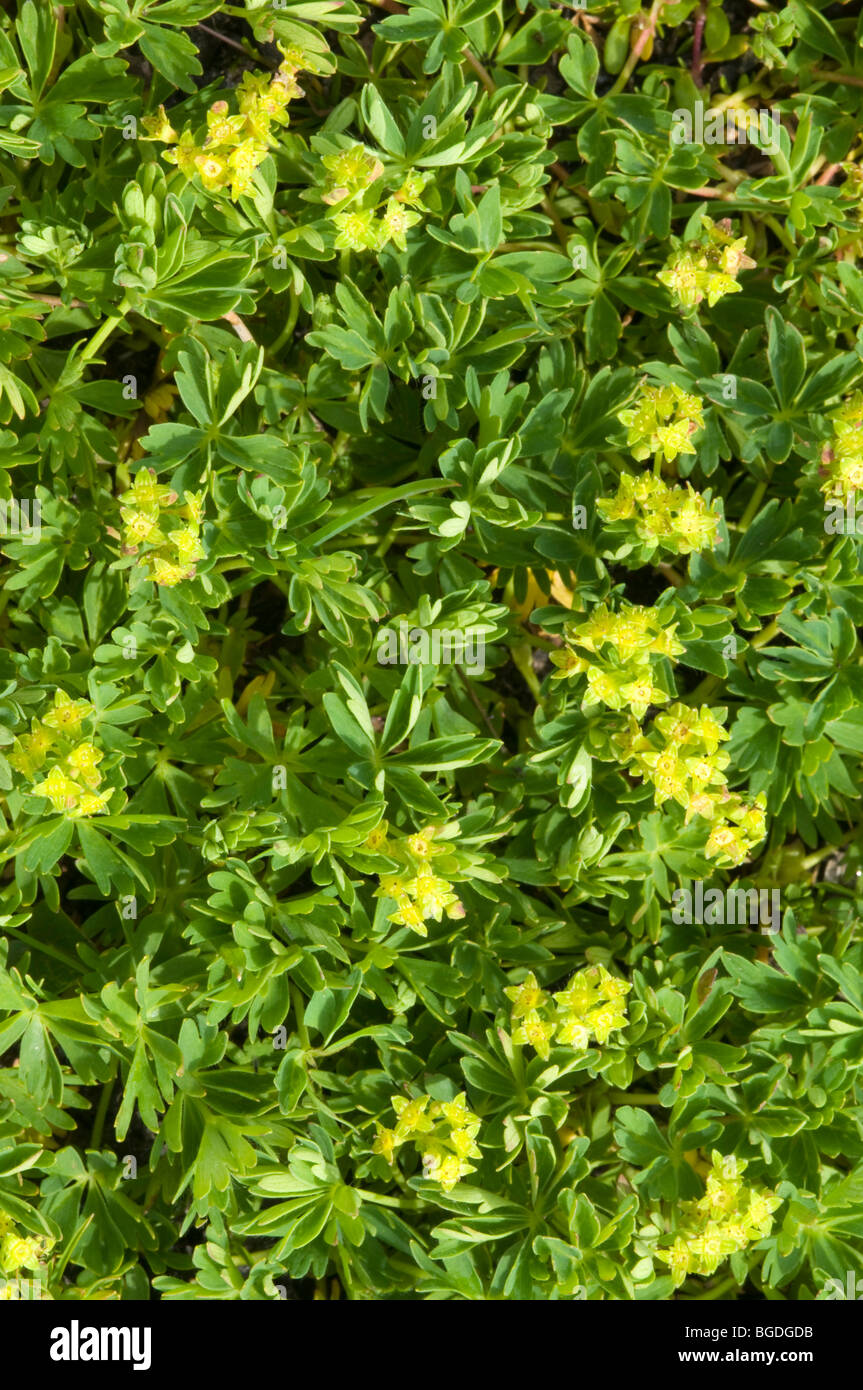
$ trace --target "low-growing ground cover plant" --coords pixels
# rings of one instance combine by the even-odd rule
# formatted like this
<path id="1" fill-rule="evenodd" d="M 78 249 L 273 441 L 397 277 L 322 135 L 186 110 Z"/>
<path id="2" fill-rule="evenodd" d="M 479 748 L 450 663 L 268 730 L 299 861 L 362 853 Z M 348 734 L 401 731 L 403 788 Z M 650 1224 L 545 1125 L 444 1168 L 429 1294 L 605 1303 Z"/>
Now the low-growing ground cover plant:
<path id="1" fill-rule="evenodd" d="M 633 1300 L 838 1297 L 863 1271 L 863 953 L 861 881 L 863 410 L 863 144 L 863 21 L 850 3 L 593 0 L 380 0 L 77 0 L 24 0 L 0 19 L 0 915 L 0 1289 L 4 1298 L 96 1299 Z"/>

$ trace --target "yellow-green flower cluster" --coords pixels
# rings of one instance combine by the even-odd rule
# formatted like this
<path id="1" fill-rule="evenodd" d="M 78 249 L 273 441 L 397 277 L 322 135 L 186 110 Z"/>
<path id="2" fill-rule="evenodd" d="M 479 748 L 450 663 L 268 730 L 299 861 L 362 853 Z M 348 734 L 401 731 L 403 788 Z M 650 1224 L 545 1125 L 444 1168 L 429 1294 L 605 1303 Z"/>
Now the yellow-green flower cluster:
<path id="1" fill-rule="evenodd" d="M 715 546 L 721 518 L 719 512 L 688 484 L 684 487 L 668 485 L 659 477 L 650 472 L 639 476 L 622 475 L 615 496 L 597 499 L 597 507 L 602 517 L 609 523 L 630 523 L 642 545 L 645 560 L 659 548 L 680 555 L 688 555 Z"/>
<path id="2" fill-rule="evenodd" d="M 723 725 L 724 711 L 715 713 L 703 706 L 697 711 L 677 702 L 655 717 L 648 733 L 640 726 L 650 705 L 665 705 L 671 696 L 656 684 L 651 663 L 659 655 L 673 661 L 685 649 L 676 636 L 676 623 L 665 624 L 657 609 L 625 605 L 616 614 L 603 603 L 583 623 L 566 627 L 567 647 L 551 654 L 556 680 L 586 675 L 587 685 L 583 708 L 601 704 L 616 712 L 628 711 L 627 724 L 612 735 L 612 746 L 630 772 L 652 783 L 657 806 L 672 800 L 684 808 L 686 824 L 697 814 L 712 822 L 704 853 L 723 867 L 737 866 L 745 861 L 766 835 L 766 798 L 763 793 L 749 803 L 728 789 L 725 772 L 730 760 L 718 747 L 729 736 Z"/>
<path id="3" fill-rule="evenodd" d="M 644 460 L 653 456 L 671 464 L 679 455 L 696 453 L 690 438 L 703 427 L 703 410 L 700 398 L 685 391 L 675 383 L 659 386 L 648 385 L 645 379 L 640 386 L 638 399 L 634 405 L 618 412 L 618 419 L 627 427 L 627 446 L 637 460 Z"/>
<path id="4" fill-rule="evenodd" d="M 460 1093 L 451 1102 L 438 1102 L 428 1094 L 412 1099 L 396 1096 L 392 1097 L 392 1105 L 397 1118 L 394 1128 L 387 1128 L 376 1123 L 377 1134 L 373 1144 L 373 1152 L 384 1157 L 390 1165 L 394 1164 L 397 1147 L 410 1140 L 422 1159 L 424 1177 L 438 1182 L 444 1191 L 451 1191 L 462 1178 L 475 1171 L 475 1166 L 466 1160 L 482 1156 L 476 1140 L 481 1124 L 480 1118 L 467 1108 L 465 1093 Z"/>
<path id="5" fill-rule="evenodd" d="M 581 656 L 569 646 L 550 655 L 558 669 L 552 679 L 565 679 L 587 674 L 587 690 L 583 703 L 587 707 L 600 703 L 615 711 L 631 709 L 639 720 L 643 718 L 650 704 L 665 704 L 671 696 L 654 681 L 651 662 L 654 657 L 674 658 L 685 650 L 675 635 L 677 623 L 665 625 L 656 609 L 626 604 L 616 613 L 603 604 L 594 609 L 590 617 L 581 624 L 568 626 L 566 630 L 567 641 L 591 653 L 591 657 Z"/>
<path id="6" fill-rule="evenodd" d="M 83 721 L 93 713 L 93 706 L 85 700 L 72 700 L 63 690 L 57 689 L 54 696 L 54 705 L 40 720 L 33 717 L 29 733 L 18 736 L 8 759 L 10 765 L 29 780 L 31 794 L 50 800 L 55 811 L 67 813 L 76 818 L 91 816 L 106 811 L 108 800 L 97 792 L 103 778 L 97 766 L 105 754 L 92 742 L 80 737 Z M 50 761 L 51 765 L 44 777 L 38 776 Z"/>
<path id="7" fill-rule="evenodd" d="M 529 972 L 520 985 L 506 988 L 505 993 L 512 1002 L 512 1042 L 519 1046 L 531 1045 L 543 1060 L 548 1058 L 552 1042 L 580 1050 L 585 1049 L 593 1039 L 603 1046 L 611 1033 L 627 1025 L 625 997 L 632 987 L 629 983 L 610 974 L 602 965 L 587 967 L 574 975 L 565 989 L 550 996 L 540 987 L 533 972 Z"/>
<path id="8" fill-rule="evenodd" d="M 863 391 L 857 391 L 828 417 L 832 424 L 832 438 L 822 453 L 822 464 L 827 473 L 822 489 L 826 495 L 846 502 L 851 494 L 863 491 Z"/>
<path id="9" fill-rule="evenodd" d="M 697 710 L 676 702 L 653 720 L 649 734 L 643 732 L 635 718 L 630 718 L 628 727 L 613 738 L 622 761 L 629 766 L 629 771 L 652 783 L 657 807 L 672 799 L 685 810 L 685 824 L 698 814 L 713 823 L 704 852 L 727 868 L 744 862 L 766 834 L 766 799 L 762 794 L 750 805 L 728 790 L 725 772 L 731 759 L 718 748 L 729 736 L 721 720 L 725 711 L 712 712 L 706 705 Z"/>
<path id="10" fill-rule="evenodd" d="M 246 72 L 237 91 L 237 113 L 231 114 L 228 102 L 222 98 L 212 104 L 207 114 L 207 133 L 201 144 L 188 126 L 179 137 L 162 105 L 155 117 L 144 117 L 142 122 L 150 138 L 174 146 L 165 151 L 164 158 L 178 167 L 188 180 L 198 177 L 206 190 L 213 192 L 228 190 L 233 201 L 254 191 L 254 173 L 274 143 L 273 127 L 288 126 L 288 102 L 304 94 L 297 81 L 297 73 L 313 67 L 313 59 L 295 46 L 280 46 L 284 61 L 273 75 Z"/>
<path id="11" fill-rule="evenodd" d="M 773 1215 L 783 1200 L 765 1189 L 746 1186 L 743 1180 L 744 1161 L 712 1151 L 712 1171 L 707 1175 L 705 1196 L 695 1202 L 682 1202 L 678 1209 L 683 1215 L 683 1226 L 670 1248 L 656 1250 L 658 1258 L 669 1265 L 675 1287 L 679 1287 L 689 1274 L 711 1276 L 728 1256 L 769 1235 L 773 1225 Z"/>
<path id="12" fill-rule="evenodd" d="M 413 209 L 423 209 L 421 194 L 429 176 L 410 170 L 398 189 L 373 206 L 362 206 L 361 201 L 384 172 L 383 164 L 359 143 L 322 158 L 327 181 L 322 201 L 339 209 L 331 215 L 336 229 L 335 247 L 340 250 L 379 251 L 392 241 L 401 251 L 406 250 L 406 232 L 421 220 L 420 212 Z"/>
<path id="13" fill-rule="evenodd" d="M 672 799 L 685 809 L 687 823 L 697 812 L 712 819 L 718 793 L 715 789 L 724 787 L 726 783 L 724 772 L 730 761 L 729 756 L 719 751 L 719 744 L 729 737 L 727 730 L 705 705 L 699 711 L 675 702 L 665 714 L 654 718 L 649 736 L 644 733 L 634 718 L 630 718 L 628 728 L 617 735 L 614 740 L 622 759 L 630 769 L 653 784 L 657 806 Z"/>
<path id="14" fill-rule="evenodd" d="M 736 867 L 749 859 L 766 834 L 766 794 L 760 793 L 752 802 L 746 802 L 737 794 L 724 790 L 717 802 L 713 825 L 705 847 L 705 852 L 709 858 L 715 858 L 722 867 Z"/>
<path id="15" fill-rule="evenodd" d="M 381 875 L 374 896 L 395 900 L 395 909 L 387 919 L 396 925 L 407 927 L 423 937 L 428 935 L 427 920 L 441 921 L 444 915 L 451 920 L 465 917 L 465 909 L 449 881 L 435 872 L 432 860 L 438 854 L 446 852 L 446 845 L 436 840 L 437 828 L 429 825 L 415 835 L 390 837 L 388 823 L 384 820 L 366 839 L 365 848 L 404 865 L 404 872 Z"/>
<path id="16" fill-rule="evenodd" d="M 0 1211 L 0 1276 L 15 1276 L 22 1270 L 35 1271 L 39 1269 L 41 1262 L 52 1243 L 48 1237 L 21 1236 L 9 1216 Z M 14 1292 L 7 1283 L 0 1296 L 4 1301 L 14 1298 Z"/>
<path id="17" fill-rule="evenodd" d="M 703 216 L 702 223 L 706 234 L 698 239 L 684 244 L 668 259 L 658 278 L 671 292 L 676 301 L 684 308 L 693 308 L 705 298 L 711 307 L 726 295 L 740 291 L 742 287 L 737 282 L 737 276 L 742 270 L 754 267 L 756 263 L 745 253 L 746 237 L 734 238 L 730 219 L 722 219 L 718 224 Z"/>
<path id="18" fill-rule="evenodd" d="M 337 204 L 366 192 L 384 172 L 384 165 L 359 143 L 322 157 L 322 163 L 326 174 L 327 186 L 322 200 L 329 204 Z"/>
<path id="19" fill-rule="evenodd" d="M 156 483 L 155 470 L 143 468 L 136 473 L 132 487 L 121 495 L 121 515 L 124 523 L 123 542 L 124 554 L 136 554 L 143 547 L 141 558 L 150 578 L 160 585 L 172 587 L 195 574 L 194 564 L 205 555 L 199 532 L 203 511 L 203 494 L 186 494 L 184 506 L 177 508 L 178 495 L 167 486 Z"/>

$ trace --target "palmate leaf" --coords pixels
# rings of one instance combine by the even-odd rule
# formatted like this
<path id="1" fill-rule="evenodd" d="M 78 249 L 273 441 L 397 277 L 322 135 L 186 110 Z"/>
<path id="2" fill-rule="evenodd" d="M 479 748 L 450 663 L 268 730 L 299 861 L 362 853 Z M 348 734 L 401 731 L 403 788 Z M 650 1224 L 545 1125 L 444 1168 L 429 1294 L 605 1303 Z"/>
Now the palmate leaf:
<path id="1" fill-rule="evenodd" d="M 0 362 L 0 421 L 7 424 L 13 415 L 23 420 L 28 412 L 32 414 L 38 413 L 38 405 L 34 393 L 25 381 L 15 375 L 12 369 Z"/>
<path id="2" fill-rule="evenodd" d="M 183 265 L 158 281 L 155 289 L 136 296 L 136 306 L 146 317 L 176 333 L 184 331 L 190 319 L 208 321 L 221 318 L 230 311 L 251 312 L 255 303 L 244 287 L 252 265 L 251 257 L 239 252 L 225 252 L 209 247 L 204 241 L 187 245 Z"/>

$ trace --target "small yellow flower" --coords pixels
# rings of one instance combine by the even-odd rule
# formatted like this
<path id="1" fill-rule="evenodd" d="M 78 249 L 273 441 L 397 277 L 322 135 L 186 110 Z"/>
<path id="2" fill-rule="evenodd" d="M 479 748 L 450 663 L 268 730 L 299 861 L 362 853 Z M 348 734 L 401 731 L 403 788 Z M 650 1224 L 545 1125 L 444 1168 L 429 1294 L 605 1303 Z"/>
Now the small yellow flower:
<path id="1" fill-rule="evenodd" d="M 690 1250 L 685 1240 L 678 1237 L 670 1249 L 657 1249 L 656 1254 L 659 1259 L 669 1264 L 672 1277 L 675 1287 L 679 1287 L 684 1281 L 691 1268 L 692 1258 Z"/>
<path id="2" fill-rule="evenodd" d="M 563 1018 L 558 1025 L 556 1039 L 562 1044 L 580 1051 L 588 1047 L 591 1036 L 591 1029 L 576 1015 L 568 1015 Z"/>
<path id="3" fill-rule="evenodd" d="M 97 788 L 101 781 L 101 775 L 98 770 L 97 764 L 102 761 L 104 754 L 91 743 L 85 742 L 78 745 L 67 757 L 66 762 L 74 777 L 82 782 L 91 789 Z"/>
<path id="4" fill-rule="evenodd" d="M 740 1186 L 739 1182 L 729 1183 L 718 1178 L 713 1174 L 709 1174 L 707 1179 L 705 1196 L 699 1200 L 698 1205 L 699 1209 L 717 1216 L 727 1215 L 734 1210 L 737 1204 Z"/>
<path id="5" fill-rule="evenodd" d="M 172 532 L 169 537 L 169 543 L 176 550 L 178 563 L 184 570 L 188 570 L 190 566 L 204 557 L 206 553 L 194 523 L 183 528 Z"/>
<path id="6" fill-rule="evenodd" d="M 613 708 L 620 708 L 622 703 L 621 696 L 612 676 L 598 667 L 591 667 L 588 672 L 588 692 L 591 702 L 608 704 Z"/>
<path id="7" fill-rule="evenodd" d="M 379 883 L 379 888 L 375 891 L 374 896 L 392 898 L 398 901 L 406 895 L 407 880 L 402 875 L 394 874 L 385 874 L 380 876 Z"/>
<path id="8" fill-rule="evenodd" d="M 703 296 L 700 290 L 698 268 L 693 256 L 684 252 L 670 258 L 663 269 L 657 275 L 658 280 L 669 289 L 682 307 L 693 308 Z"/>
<path id="9" fill-rule="evenodd" d="M 637 719 L 643 718 L 649 705 L 664 703 L 670 698 L 668 694 L 653 683 L 652 679 L 648 676 L 626 685 L 621 688 L 621 693 Z"/>
<path id="10" fill-rule="evenodd" d="M 627 1022 L 622 1001 L 610 1001 L 599 1008 L 592 1011 L 589 1015 L 587 1021 L 600 1045 L 606 1043 L 612 1031 L 620 1029 L 625 1026 Z"/>
<path id="11" fill-rule="evenodd" d="M 234 199 L 252 190 L 254 172 L 268 153 L 266 146 L 248 138 L 232 150 L 228 158 L 228 167 L 230 171 L 231 195 Z"/>
<path id="12" fill-rule="evenodd" d="M 707 1275 L 715 1273 L 720 1263 L 726 1256 L 734 1251 L 735 1242 L 729 1238 L 720 1226 L 710 1221 L 704 1231 L 690 1238 L 689 1245 L 691 1254 L 697 1261 L 700 1267 L 698 1272 Z"/>
<path id="13" fill-rule="evenodd" d="M 735 280 L 740 271 L 754 267 L 756 263 L 745 253 L 746 237 L 734 239 L 729 218 L 714 224 L 709 217 L 702 217 L 704 235 L 687 243 L 674 252 L 656 278 L 668 288 L 681 307 L 692 308 L 706 297 L 710 306 L 729 293 L 739 292 L 742 288 Z"/>
<path id="14" fill-rule="evenodd" d="M 163 158 L 168 162 L 176 165 L 188 180 L 194 179 L 197 168 L 197 160 L 203 153 L 202 148 L 198 146 L 190 132 L 184 131 L 178 143 L 173 149 L 169 149 L 163 152 Z"/>
<path id="15" fill-rule="evenodd" d="M 465 1163 L 456 1155 L 450 1155 L 438 1161 L 429 1173 L 440 1185 L 444 1192 L 450 1192 L 458 1183 L 462 1177 L 475 1170 L 473 1166 Z"/>
<path id="16" fill-rule="evenodd" d="M 425 1113 L 429 1104 L 430 1097 L 426 1095 L 413 1099 L 396 1096 L 392 1098 L 392 1104 L 397 1116 L 395 1134 L 400 1142 L 414 1134 L 429 1133 L 433 1127 L 432 1119 Z"/>
<path id="17" fill-rule="evenodd" d="M 406 886 L 406 891 L 415 899 L 418 910 L 424 919 L 431 918 L 436 921 L 440 921 L 445 912 L 448 916 L 464 915 L 463 907 L 460 914 L 454 911 L 462 906 L 448 881 L 429 872 L 423 872 Z"/>
<path id="18" fill-rule="evenodd" d="M 412 169 L 406 176 L 402 184 L 393 197 L 401 202 L 421 206 L 421 197 L 423 190 L 430 178 L 429 174 L 424 174 Z"/>
<path id="19" fill-rule="evenodd" d="M 509 999 L 513 1001 L 512 1018 L 517 1019 L 535 1011 L 545 1003 L 549 997 L 539 985 L 534 974 L 530 971 L 520 985 L 505 988 L 504 992 Z"/>
<path id="20" fill-rule="evenodd" d="M 421 831 L 408 837 L 407 846 L 411 854 L 422 861 L 435 851 L 432 843 L 433 831 L 429 826 Z"/>
<path id="21" fill-rule="evenodd" d="M 0 1268 L 5 1274 L 16 1273 L 21 1267 L 34 1270 L 38 1268 L 44 1249 L 43 1242 L 33 1237 L 23 1237 L 9 1232 L 0 1243 Z"/>
<path id="22" fill-rule="evenodd" d="M 376 1123 L 377 1134 L 372 1147 L 375 1154 L 383 1156 L 391 1166 L 395 1161 L 395 1150 L 402 1141 L 393 1130 L 384 1127 Z"/>
<path id="23" fill-rule="evenodd" d="M 722 298 L 728 294 L 741 292 L 743 287 L 737 283 L 732 276 L 718 271 L 705 272 L 703 284 L 708 304 L 711 308 Z"/>
<path id="24" fill-rule="evenodd" d="M 157 584 L 167 587 L 174 587 L 189 576 L 189 570 L 187 566 L 173 564 L 158 555 L 151 557 L 152 572 L 151 576 Z"/>
<path id="25" fill-rule="evenodd" d="M 571 649 L 564 647 L 563 649 L 549 653 L 552 664 L 557 668 L 552 675 L 552 680 L 568 679 L 581 674 L 589 669 L 589 662 Z"/>
<path id="26" fill-rule="evenodd" d="M 451 1143 L 458 1157 L 463 1160 L 469 1157 L 481 1157 L 481 1152 L 473 1137 L 467 1129 L 454 1129 L 451 1136 Z"/>
<path id="27" fill-rule="evenodd" d="M 289 101 L 304 96 L 304 91 L 297 81 L 294 71 L 289 70 L 286 64 L 281 66 L 273 76 L 266 95 L 261 99 L 260 107 L 273 119 L 278 119 L 277 112 L 281 112 Z"/>
<path id="28" fill-rule="evenodd" d="M 205 491 L 197 493 L 186 493 L 184 500 L 184 507 L 191 521 L 198 525 L 200 524 L 203 518 L 204 511 Z"/>
<path id="29" fill-rule="evenodd" d="M 171 124 L 166 112 L 164 105 L 160 105 L 155 116 L 145 116 L 141 118 L 141 123 L 147 133 L 144 138 L 165 143 L 175 143 L 179 137 Z"/>
<path id="30" fill-rule="evenodd" d="M 364 843 L 364 848 L 374 853 L 379 853 L 384 851 L 388 844 L 388 824 L 385 820 L 380 822 L 378 826 L 369 833 Z"/>
<path id="31" fill-rule="evenodd" d="M 244 116 L 228 116 L 228 103 L 223 100 L 214 102 L 207 114 L 207 123 L 208 131 L 204 149 L 217 145 L 235 145 L 239 139 L 244 123 Z"/>
<path id="32" fill-rule="evenodd" d="M 230 177 L 226 160 L 216 154 L 204 151 L 195 158 L 194 162 L 204 188 L 208 191 L 217 191 L 224 187 L 229 181 Z"/>
<path id="33" fill-rule="evenodd" d="M 56 689 L 54 700 L 54 707 L 44 716 L 43 723 L 52 729 L 66 733 L 76 733 L 84 719 L 93 714 L 93 706 L 87 700 L 79 700 L 73 701 L 62 689 Z"/>
<path id="34" fill-rule="evenodd" d="M 416 212 L 405 206 L 395 198 L 390 198 L 380 223 L 380 240 L 382 247 L 391 239 L 401 251 L 406 250 L 406 234 L 409 229 L 421 221 L 420 215 Z"/>
<path id="35" fill-rule="evenodd" d="M 427 927 L 422 913 L 415 903 L 406 896 L 397 901 L 396 911 L 389 916 L 387 920 L 398 926 L 404 926 L 424 937 L 428 935 Z"/>
<path id="36" fill-rule="evenodd" d="M 82 791 L 77 783 L 67 778 L 58 764 L 49 773 L 47 778 L 37 784 L 32 788 L 33 794 L 48 799 L 56 811 L 68 810 L 75 806 Z"/>
<path id="37" fill-rule="evenodd" d="M 55 737 L 54 733 L 36 720 L 32 720 L 31 733 L 21 735 L 16 742 L 15 750 L 8 754 L 8 762 L 18 771 L 31 778 L 44 765 L 47 756 L 54 743 Z"/>
<path id="38" fill-rule="evenodd" d="M 319 65 L 312 54 L 306 52 L 298 43 L 287 43 L 277 40 L 277 46 L 283 58 L 282 67 L 290 72 L 307 71 L 319 71 Z"/>
<path id="39" fill-rule="evenodd" d="M 600 980 L 599 988 L 600 992 L 605 998 L 610 1000 L 622 998 L 631 991 L 632 987 L 631 983 L 621 978 L 611 975 L 604 967 L 599 966 Z"/>
<path id="40" fill-rule="evenodd" d="M 480 1118 L 467 1108 L 465 1092 L 461 1092 L 450 1102 L 442 1102 L 441 1107 L 441 1112 L 445 1118 L 454 1128 L 463 1129 L 474 1126 L 478 1129 L 480 1124 Z"/>
<path id="41" fill-rule="evenodd" d="M 550 1054 L 550 1041 L 554 1033 L 554 1025 L 540 1018 L 538 1014 L 532 1013 L 525 1016 L 522 1023 L 512 1032 L 512 1042 L 520 1046 L 528 1045 L 532 1046 L 543 1060 L 547 1060 Z"/>
<path id="42" fill-rule="evenodd" d="M 86 792 L 81 795 L 78 806 L 72 810 L 73 817 L 87 817 L 101 813 L 108 809 L 108 802 L 105 797 L 93 792 Z"/>
<path id="43" fill-rule="evenodd" d="M 120 501 L 133 508 L 144 511 L 152 511 L 157 508 L 171 505 L 177 499 L 177 495 L 169 486 L 158 484 L 156 470 L 142 467 L 134 476 L 131 488 L 121 494 Z"/>
<path id="44" fill-rule="evenodd" d="M 753 1192 L 750 1197 L 749 1207 L 745 1217 L 746 1223 L 753 1228 L 758 1238 L 763 1238 L 769 1235 L 773 1222 L 773 1214 L 781 1204 L 782 1199 L 766 1192 L 758 1193 Z"/>
<path id="45" fill-rule="evenodd" d="M 558 1007 L 568 1012 L 573 1012 L 583 1015 L 598 1003 L 598 994 L 586 971 L 575 975 L 566 989 L 558 992 L 553 996 Z"/>
<path id="46" fill-rule="evenodd" d="M 158 517 L 152 513 L 140 512 L 132 508 L 121 508 L 121 515 L 123 520 L 127 543 L 133 546 L 140 544 L 161 544 L 165 539 L 164 535 L 160 529 Z"/>
<path id="47" fill-rule="evenodd" d="M 618 412 L 618 419 L 627 426 L 627 444 L 637 460 L 645 459 L 653 455 L 661 455 L 671 463 L 679 453 L 695 453 L 689 436 L 704 427 L 701 401 L 675 384 L 664 386 L 650 386 L 644 381 L 640 388 L 639 399 L 636 405 Z"/>
<path id="48" fill-rule="evenodd" d="M 351 195 L 363 191 L 379 178 L 383 171 L 383 165 L 377 158 L 365 151 L 361 145 L 357 144 L 350 148 L 322 158 L 322 162 L 330 182 L 336 191 L 343 196 Z"/>
<path id="49" fill-rule="evenodd" d="M 476 1169 L 466 1160 L 482 1156 L 475 1139 L 480 1127 L 480 1119 L 467 1108 L 465 1093 L 460 1093 L 450 1102 L 435 1101 L 428 1094 L 411 1100 L 394 1095 L 391 1102 L 398 1118 L 394 1130 L 386 1130 L 377 1124 L 378 1133 L 372 1150 L 385 1156 L 392 1163 L 395 1147 L 412 1138 L 416 1150 L 421 1156 L 425 1178 L 439 1183 L 445 1191 L 451 1190 L 462 1178 Z"/>
<path id="50" fill-rule="evenodd" d="M 360 251 L 377 250 L 380 245 L 380 228 L 372 210 L 361 209 L 334 214 L 333 220 L 338 232 L 334 243 L 335 249 Z"/>
<path id="51" fill-rule="evenodd" d="M 670 658 L 674 658 L 682 654 L 685 650 L 685 645 L 675 636 L 677 624 L 674 623 L 656 633 L 649 644 L 649 651 L 656 654 Z"/>

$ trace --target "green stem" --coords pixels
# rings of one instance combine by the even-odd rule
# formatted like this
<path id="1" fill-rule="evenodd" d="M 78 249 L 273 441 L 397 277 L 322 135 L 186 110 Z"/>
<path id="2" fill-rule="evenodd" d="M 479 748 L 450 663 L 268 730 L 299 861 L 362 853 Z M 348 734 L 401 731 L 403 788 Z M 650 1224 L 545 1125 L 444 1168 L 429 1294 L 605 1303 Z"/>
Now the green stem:
<path id="1" fill-rule="evenodd" d="M 486 91 L 492 94 L 496 92 L 495 84 L 488 72 L 485 68 L 473 54 L 468 47 L 462 51 L 462 57 L 468 64 L 479 78 Z"/>
<path id="2" fill-rule="evenodd" d="M 793 258 L 797 253 L 797 248 L 793 240 L 781 225 L 776 217 L 770 216 L 766 216 L 763 220 L 765 225 L 769 227 L 777 238 Z"/>
<path id="3" fill-rule="evenodd" d="M 290 988 L 297 1024 L 297 1030 L 301 1045 L 304 1050 L 310 1050 L 310 1041 L 308 1031 L 304 1021 L 305 1006 L 301 993 L 296 985 L 291 983 Z"/>
<path id="4" fill-rule="evenodd" d="M 546 195 L 542 200 L 542 205 L 543 209 L 549 217 L 553 225 L 558 240 L 565 252 L 568 246 L 569 234 L 550 197 Z"/>
<path id="5" fill-rule="evenodd" d="M 2 928 L 2 932 L 13 936 L 18 939 L 29 948 L 37 950 L 58 960 L 69 966 L 77 973 L 81 971 L 81 961 L 58 948 L 29 937 L 23 932 L 8 925 Z"/>
<path id="6" fill-rule="evenodd" d="M 669 563 L 659 562 L 654 567 L 675 587 L 682 587 L 686 582 L 676 569 Z"/>
<path id="7" fill-rule="evenodd" d="M 229 1244 L 225 1250 L 225 1273 L 233 1289 L 239 1292 L 243 1289 L 245 1281 L 238 1267 L 237 1262 L 231 1250 Z"/>
<path id="8" fill-rule="evenodd" d="M 292 288 L 290 294 L 291 303 L 287 318 L 283 328 L 268 350 L 269 355 L 276 355 L 293 334 L 296 324 L 300 307 L 299 298 Z"/>
<path id="9" fill-rule="evenodd" d="M 822 80 L 839 84 L 845 84 L 857 87 L 863 88 L 863 78 L 854 75 L 813 68 L 811 71 L 812 76 Z"/>
<path id="10" fill-rule="evenodd" d="M 352 1191 L 365 1200 L 389 1207 L 410 1210 L 423 1210 L 426 1204 L 417 1199 L 390 1197 L 357 1187 L 352 1187 Z"/>
<path id="11" fill-rule="evenodd" d="M 714 675 L 709 675 L 704 677 L 697 687 L 685 698 L 686 703 L 693 707 L 709 702 L 715 690 L 719 688 L 722 683 L 722 679 Z"/>
<path id="12" fill-rule="evenodd" d="M 766 481 L 758 483 L 753 493 L 749 503 L 738 525 L 741 530 L 745 529 L 753 519 L 757 512 L 768 485 Z"/>
<path id="13" fill-rule="evenodd" d="M 90 1149 L 98 1150 L 102 1137 L 104 1126 L 114 1087 L 115 1075 L 113 1075 L 104 1083 L 94 1119 L 90 1140 Z"/>
<path id="14" fill-rule="evenodd" d="M 857 833 L 856 825 L 834 845 L 829 845 L 806 857 L 801 862 L 801 866 L 805 871 L 815 867 L 824 859 L 837 852 L 849 842 Z"/>
<path id="15" fill-rule="evenodd" d="M 619 95 L 626 86 L 632 73 L 640 60 L 643 51 L 647 45 L 649 39 L 654 35 L 657 21 L 666 0 L 655 0 L 648 17 L 648 22 L 639 35 L 622 70 L 613 86 L 607 94 L 607 98 Z"/>
<path id="16" fill-rule="evenodd" d="M 772 640 L 780 630 L 777 620 L 773 620 L 754 637 L 750 642 L 750 646 L 754 648 L 759 648 L 765 645 Z"/>
<path id="17" fill-rule="evenodd" d="M 62 1287 L 62 1276 L 75 1248 L 81 1239 L 95 1219 L 95 1212 L 91 1212 L 81 1223 L 63 1248 L 59 1261 L 53 1271 L 53 1282 L 56 1288 Z"/>
<path id="18" fill-rule="evenodd" d="M 78 360 L 80 364 L 85 364 L 94 358 L 103 344 L 113 332 L 123 321 L 130 307 L 129 300 L 125 296 L 119 305 L 117 314 L 111 316 L 104 320 L 82 351 Z"/>

